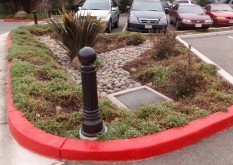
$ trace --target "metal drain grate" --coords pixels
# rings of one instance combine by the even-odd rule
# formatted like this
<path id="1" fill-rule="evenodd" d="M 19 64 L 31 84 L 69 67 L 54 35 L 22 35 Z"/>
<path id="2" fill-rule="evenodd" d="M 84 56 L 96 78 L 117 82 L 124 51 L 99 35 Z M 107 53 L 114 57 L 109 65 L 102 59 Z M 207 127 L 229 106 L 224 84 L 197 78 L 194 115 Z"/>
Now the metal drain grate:
<path id="1" fill-rule="evenodd" d="M 156 91 L 146 86 L 142 86 L 140 87 L 129 89 L 115 93 L 108 95 L 108 99 L 120 107 L 130 109 L 137 109 L 140 105 L 145 104 L 153 104 L 166 101 L 172 101 L 171 99 Z"/>

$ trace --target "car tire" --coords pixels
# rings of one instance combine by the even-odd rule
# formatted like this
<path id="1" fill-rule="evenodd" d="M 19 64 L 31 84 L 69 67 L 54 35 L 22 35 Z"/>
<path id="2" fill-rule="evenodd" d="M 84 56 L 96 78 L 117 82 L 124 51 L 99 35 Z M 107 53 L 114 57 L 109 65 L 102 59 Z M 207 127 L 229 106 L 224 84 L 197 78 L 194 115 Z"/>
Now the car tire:
<path id="1" fill-rule="evenodd" d="M 119 26 L 119 15 L 117 19 L 118 20 L 114 23 L 114 27 L 118 28 Z"/>
<path id="2" fill-rule="evenodd" d="M 173 24 L 172 18 L 171 20 L 169 17 L 169 23 L 172 24 Z"/>
<path id="3" fill-rule="evenodd" d="M 175 26 L 176 30 L 180 30 L 180 28 L 178 20 L 176 20 Z"/>
<path id="4" fill-rule="evenodd" d="M 108 24 L 108 26 L 106 30 L 107 33 L 111 33 L 112 29 L 112 20 L 110 20 Z"/>

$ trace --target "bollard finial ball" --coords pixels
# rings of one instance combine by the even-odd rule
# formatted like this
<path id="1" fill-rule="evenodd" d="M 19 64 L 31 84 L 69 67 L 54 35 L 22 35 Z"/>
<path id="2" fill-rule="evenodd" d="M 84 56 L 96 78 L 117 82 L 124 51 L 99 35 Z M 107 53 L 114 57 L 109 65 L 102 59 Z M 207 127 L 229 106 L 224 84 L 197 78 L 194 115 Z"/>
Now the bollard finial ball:
<path id="1" fill-rule="evenodd" d="M 93 64 L 96 59 L 96 53 L 94 49 L 90 47 L 85 47 L 81 49 L 80 49 L 77 55 L 79 60 L 82 65 L 88 65 Z"/>

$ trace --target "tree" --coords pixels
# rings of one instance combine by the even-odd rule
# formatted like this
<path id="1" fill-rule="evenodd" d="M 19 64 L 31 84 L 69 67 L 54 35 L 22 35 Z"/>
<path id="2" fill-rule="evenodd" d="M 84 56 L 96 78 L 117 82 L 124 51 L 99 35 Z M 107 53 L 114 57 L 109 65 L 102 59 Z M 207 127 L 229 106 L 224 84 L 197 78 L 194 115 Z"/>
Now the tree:
<path id="1" fill-rule="evenodd" d="M 13 3 L 14 1 L 14 6 L 16 10 L 16 11 L 23 10 L 29 13 L 31 12 L 31 7 L 32 1 L 35 1 L 33 0 L 14 0 Z"/>
<path id="2" fill-rule="evenodd" d="M 119 4 L 120 2 L 119 8 L 120 6 L 120 10 L 126 11 L 126 7 L 131 5 L 132 4 L 132 0 L 120 0 Z"/>

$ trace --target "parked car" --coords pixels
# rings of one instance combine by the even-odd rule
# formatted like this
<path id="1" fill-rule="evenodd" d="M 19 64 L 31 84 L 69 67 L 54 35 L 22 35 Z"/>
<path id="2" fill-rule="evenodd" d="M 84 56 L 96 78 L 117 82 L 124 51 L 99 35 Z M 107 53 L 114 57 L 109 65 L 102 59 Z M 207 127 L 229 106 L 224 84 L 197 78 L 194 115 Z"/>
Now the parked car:
<path id="1" fill-rule="evenodd" d="M 164 8 L 166 14 L 168 14 L 169 10 L 171 9 L 172 5 L 170 2 L 171 1 L 167 1 L 163 0 L 161 1 Z"/>
<path id="2" fill-rule="evenodd" d="M 79 10 L 76 14 L 76 16 L 79 15 L 84 16 L 88 14 L 88 13 L 92 16 L 98 19 L 100 18 L 102 20 L 100 21 L 107 24 L 107 26 L 106 30 L 109 34 L 111 31 L 113 26 L 114 27 L 118 27 L 119 25 L 119 9 L 117 4 L 115 0 L 86 0 L 82 5 Z"/>
<path id="3" fill-rule="evenodd" d="M 233 8 L 233 0 L 227 0 L 223 3 L 228 4 Z"/>
<path id="4" fill-rule="evenodd" d="M 134 0 L 131 7 L 128 6 L 128 8 L 130 8 L 128 16 L 127 25 L 127 30 L 130 31 L 149 31 L 151 30 L 156 31 L 164 29 L 166 30 L 167 28 L 168 23 L 166 15 L 163 7 L 160 1 L 152 0 Z"/>
<path id="5" fill-rule="evenodd" d="M 218 4 L 220 2 L 217 0 L 207 0 L 207 4 Z"/>
<path id="6" fill-rule="evenodd" d="M 174 2 L 173 0 L 172 6 L 175 6 L 177 4 L 186 3 L 191 4 L 193 2 L 190 0 L 175 0 Z"/>
<path id="7" fill-rule="evenodd" d="M 204 11 L 199 5 L 191 4 L 177 4 L 169 11 L 170 23 L 176 24 L 175 25 L 176 29 L 178 30 L 182 28 L 200 28 L 207 29 L 212 25 L 212 21 L 209 15 L 206 15 Z"/>
<path id="8" fill-rule="evenodd" d="M 210 4 L 205 7 L 206 13 L 207 14 L 210 16 L 213 21 L 213 25 L 217 26 L 222 25 L 233 25 L 233 9 L 227 4 Z"/>
<path id="9" fill-rule="evenodd" d="M 71 11 L 75 12 L 76 13 L 83 4 L 85 1 L 86 0 L 81 0 L 78 4 L 74 5 L 71 6 Z"/>

